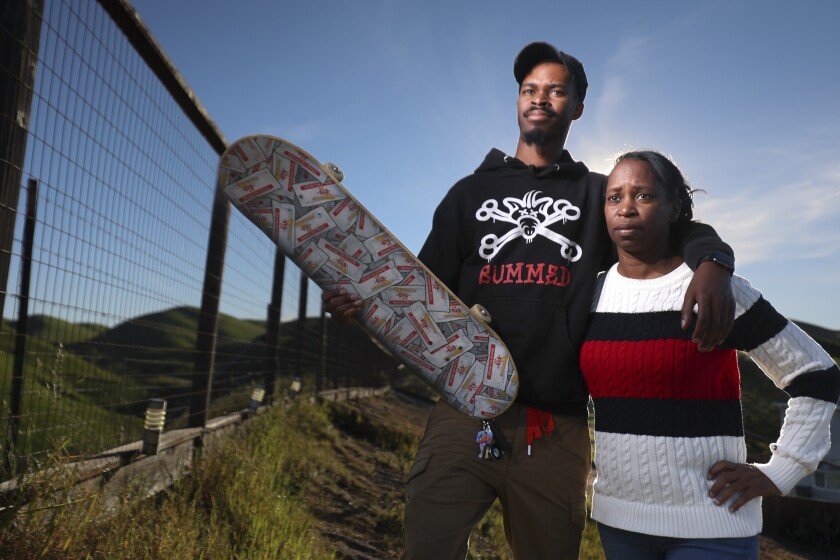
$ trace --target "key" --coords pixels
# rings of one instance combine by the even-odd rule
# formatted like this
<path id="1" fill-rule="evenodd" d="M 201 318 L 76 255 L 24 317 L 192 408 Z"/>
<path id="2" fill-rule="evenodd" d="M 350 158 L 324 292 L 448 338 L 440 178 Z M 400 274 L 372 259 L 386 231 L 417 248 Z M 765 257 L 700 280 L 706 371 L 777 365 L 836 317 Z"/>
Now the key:
<path id="1" fill-rule="evenodd" d="M 500 456 L 507 452 L 510 452 L 510 447 L 506 439 L 503 434 L 502 430 L 497 427 L 495 420 L 490 420 L 486 422 L 492 431 L 494 435 L 494 446 L 498 448 L 500 452 Z"/>

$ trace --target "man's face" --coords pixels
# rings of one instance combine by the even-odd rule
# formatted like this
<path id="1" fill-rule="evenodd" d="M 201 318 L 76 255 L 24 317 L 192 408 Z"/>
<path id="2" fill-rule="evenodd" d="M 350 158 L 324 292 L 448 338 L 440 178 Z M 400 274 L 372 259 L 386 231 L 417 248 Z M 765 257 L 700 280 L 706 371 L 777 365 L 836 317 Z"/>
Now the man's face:
<path id="1" fill-rule="evenodd" d="M 536 65 L 525 78 L 520 88 L 517 106 L 520 134 L 526 144 L 541 146 L 558 139 L 564 141 L 572 121 L 580 117 L 583 110 L 583 104 L 578 101 L 574 81 L 565 66 L 559 63 L 547 62 Z"/>

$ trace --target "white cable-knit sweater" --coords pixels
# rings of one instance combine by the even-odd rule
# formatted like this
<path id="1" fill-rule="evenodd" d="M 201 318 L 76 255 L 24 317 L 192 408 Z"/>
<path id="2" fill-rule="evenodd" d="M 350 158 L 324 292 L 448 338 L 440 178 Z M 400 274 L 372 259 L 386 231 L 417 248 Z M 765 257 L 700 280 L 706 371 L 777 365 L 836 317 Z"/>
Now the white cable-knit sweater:
<path id="1" fill-rule="evenodd" d="M 840 391 L 840 370 L 824 350 L 803 331 L 776 312 L 744 278 L 733 276 L 732 285 L 737 305 L 735 326 L 724 346 L 702 354 L 690 340 L 691 330 L 680 329 L 680 309 L 693 272 L 684 264 L 666 276 L 650 280 L 635 280 L 619 276 L 616 265 L 605 275 L 581 353 L 581 366 L 595 405 L 596 477 L 591 518 L 615 528 L 654 535 L 693 538 L 745 537 L 761 532 L 761 500 L 755 499 L 732 514 L 727 505 L 715 506 L 708 494 L 713 482 L 706 479 L 709 468 L 720 459 L 743 463 L 746 459 L 736 350 L 745 350 L 775 384 L 791 396 L 779 440 L 771 445 L 772 457 L 769 463 L 757 465 L 786 495 L 802 477 L 813 472 L 830 447 L 829 426 Z"/>

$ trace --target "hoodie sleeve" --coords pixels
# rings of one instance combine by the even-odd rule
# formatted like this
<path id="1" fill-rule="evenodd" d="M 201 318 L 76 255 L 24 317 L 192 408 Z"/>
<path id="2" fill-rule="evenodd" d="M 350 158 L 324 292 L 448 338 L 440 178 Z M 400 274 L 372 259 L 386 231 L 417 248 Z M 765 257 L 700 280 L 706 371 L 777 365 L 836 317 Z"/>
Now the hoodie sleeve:
<path id="1" fill-rule="evenodd" d="M 691 222 L 679 246 L 679 251 L 685 261 L 692 270 L 696 270 L 700 260 L 705 257 L 717 251 L 728 255 L 734 257 L 734 253 L 730 246 L 722 241 L 714 229 L 709 225 L 697 222 Z"/>
<path id="2" fill-rule="evenodd" d="M 448 214 L 454 210 L 447 197 L 438 207 L 435 212 L 431 231 L 419 253 L 418 257 L 432 272 L 441 281 L 454 292 L 458 293 L 461 271 L 464 260 L 459 241 L 461 237 L 457 228 L 453 224 L 458 223 Z"/>

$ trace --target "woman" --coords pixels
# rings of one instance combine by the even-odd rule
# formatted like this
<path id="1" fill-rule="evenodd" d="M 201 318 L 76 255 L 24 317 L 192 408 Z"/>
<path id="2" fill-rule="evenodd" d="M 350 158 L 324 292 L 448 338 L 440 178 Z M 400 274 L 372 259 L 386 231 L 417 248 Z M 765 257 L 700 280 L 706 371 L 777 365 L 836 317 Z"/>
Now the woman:
<path id="1" fill-rule="evenodd" d="M 607 227 L 618 252 L 618 263 L 601 276 L 588 332 L 581 353 L 581 365 L 595 406 L 596 478 L 591 518 L 597 521 L 607 559 L 649 558 L 757 558 L 761 516 L 760 496 L 787 494 L 801 478 L 812 472 L 830 447 L 829 425 L 840 391 L 840 369 L 812 338 L 782 316 L 745 280 L 735 275 L 732 283 L 737 305 L 735 327 L 723 345 L 709 352 L 700 352 L 680 327 L 680 306 L 692 273 L 668 242 L 693 218 L 691 191 L 678 168 L 659 152 L 630 152 L 620 157 L 608 179 L 604 208 Z M 776 384 L 791 396 L 779 440 L 771 445 L 772 459 L 766 464 L 747 465 L 736 350 L 744 350 Z"/>

